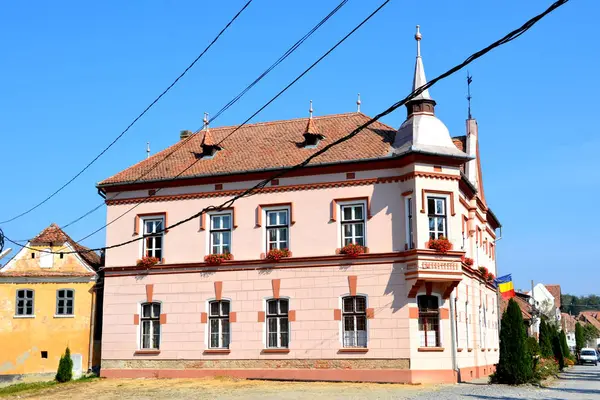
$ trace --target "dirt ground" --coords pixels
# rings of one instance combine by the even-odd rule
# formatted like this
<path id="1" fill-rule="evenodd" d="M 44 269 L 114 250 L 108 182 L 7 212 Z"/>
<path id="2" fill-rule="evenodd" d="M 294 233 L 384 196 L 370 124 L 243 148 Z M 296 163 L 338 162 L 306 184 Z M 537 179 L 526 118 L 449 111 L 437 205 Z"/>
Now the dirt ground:
<path id="1" fill-rule="evenodd" d="M 212 379 L 101 379 L 90 382 L 54 387 L 30 393 L 23 392 L 8 398 L 31 399 L 60 399 L 77 400 L 134 399 L 138 400 L 151 399 L 247 399 L 253 400 L 286 399 L 373 399 L 412 398 L 422 392 L 436 389 L 430 386 L 395 385 L 391 384 L 366 384 L 307 382 L 280 382 L 237 380 L 226 378 L 216 378 Z"/>

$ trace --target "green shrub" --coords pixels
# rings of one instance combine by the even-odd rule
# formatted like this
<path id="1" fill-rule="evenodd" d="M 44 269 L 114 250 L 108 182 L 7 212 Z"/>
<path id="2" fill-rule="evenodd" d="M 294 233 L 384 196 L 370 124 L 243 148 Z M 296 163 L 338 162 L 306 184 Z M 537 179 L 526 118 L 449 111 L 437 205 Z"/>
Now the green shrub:
<path id="1" fill-rule="evenodd" d="M 551 329 L 543 316 L 540 323 L 539 334 L 539 344 L 542 356 L 547 358 L 552 357 L 554 353 L 552 345 L 552 334 Z"/>
<path id="2" fill-rule="evenodd" d="M 57 373 L 55 379 L 59 382 L 67 382 L 72 379 L 73 361 L 72 362 L 70 350 L 67 346 L 64 356 L 63 354 L 60 359 Z"/>
<path id="3" fill-rule="evenodd" d="M 560 338 L 560 335 L 557 334 L 553 336 L 552 341 L 552 346 L 555 360 L 557 360 L 559 368 L 560 372 L 561 371 L 563 370 L 565 365 Z"/>
<path id="4" fill-rule="evenodd" d="M 528 345 L 526 333 L 521 311 L 517 303 L 512 298 L 509 302 L 506 310 L 502 317 L 500 335 L 500 358 L 495 373 L 491 378 L 492 382 L 509 384 L 513 385 L 527 383 L 533 378 L 533 366 L 532 359 Z"/>
<path id="5" fill-rule="evenodd" d="M 534 380 L 539 382 L 552 376 L 556 376 L 559 371 L 559 366 L 557 362 L 552 358 L 543 358 L 536 363 L 536 367 L 534 373 Z"/>
<path id="6" fill-rule="evenodd" d="M 527 344 L 529 352 L 532 357 L 537 356 L 541 356 L 541 352 L 538 341 L 535 337 L 527 337 Z"/>
<path id="7" fill-rule="evenodd" d="M 571 355 L 569 347 L 568 347 L 566 335 L 563 329 L 560 333 L 560 341 L 563 354 L 564 357 L 566 358 L 570 358 Z"/>
<path id="8" fill-rule="evenodd" d="M 578 321 L 576 324 L 575 330 L 576 344 L 576 352 L 578 356 L 580 352 L 583 347 L 585 347 L 584 331 L 582 326 Z"/>

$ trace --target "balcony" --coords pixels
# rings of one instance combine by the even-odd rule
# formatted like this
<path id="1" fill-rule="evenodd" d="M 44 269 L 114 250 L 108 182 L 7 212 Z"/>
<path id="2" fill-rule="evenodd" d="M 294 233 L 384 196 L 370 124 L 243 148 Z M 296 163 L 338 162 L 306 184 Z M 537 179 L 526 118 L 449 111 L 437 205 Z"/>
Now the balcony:
<path id="1" fill-rule="evenodd" d="M 407 267 L 405 273 L 405 279 L 408 285 L 412 285 L 408 295 L 409 298 L 415 298 L 420 289 L 425 288 L 427 292 L 431 292 L 434 283 L 442 292 L 442 297 L 446 299 L 463 278 L 462 269 L 461 256 L 465 253 L 461 252 L 451 251 L 444 253 L 440 253 L 429 249 L 425 250 L 415 250 L 407 262 Z"/>

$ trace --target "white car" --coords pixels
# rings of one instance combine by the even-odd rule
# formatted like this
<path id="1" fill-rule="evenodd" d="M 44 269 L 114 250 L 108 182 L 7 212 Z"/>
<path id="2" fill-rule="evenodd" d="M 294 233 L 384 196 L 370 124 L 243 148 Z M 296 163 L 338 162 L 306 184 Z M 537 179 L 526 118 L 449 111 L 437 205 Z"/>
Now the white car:
<path id="1" fill-rule="evenodd" d="M 581 364 L 590 364 L 597 365 L 598 361 L 598 356 L 595 349 L 591 348 L 583 348 L 580 353 L 579 362 Z"/>

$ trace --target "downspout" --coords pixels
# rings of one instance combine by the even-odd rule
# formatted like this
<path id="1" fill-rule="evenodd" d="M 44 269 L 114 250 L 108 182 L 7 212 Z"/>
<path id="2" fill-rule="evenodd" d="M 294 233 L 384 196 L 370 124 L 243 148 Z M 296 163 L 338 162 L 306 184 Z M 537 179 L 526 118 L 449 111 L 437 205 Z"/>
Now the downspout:
<path id="1" fill-rule="evenodd" d="M 452 342 L 451 346 L 452 360 L 452 367 L 453 371 L 455 371 L 457 379 L 457 383 L 461 383 L 460 371 L 458 367 L 457 359 L 456 332 L 456 322 L 455 318 L 456 314 L 455 305 L 455 295 L 453 290 L 450 296 L 450 314 L 451 334 L 451 338 Z"/>
<path id="2" fill-rule="evenodd" d="M 96 316 L 96 298 L 97 280 L 96 276 L 94 287 L 92 289 L 91 313 L 90 328 L 89 344 L 88 363 L 88 372 L 91 371 L 93 359 L 94 341 L 95 320 Z"/>

